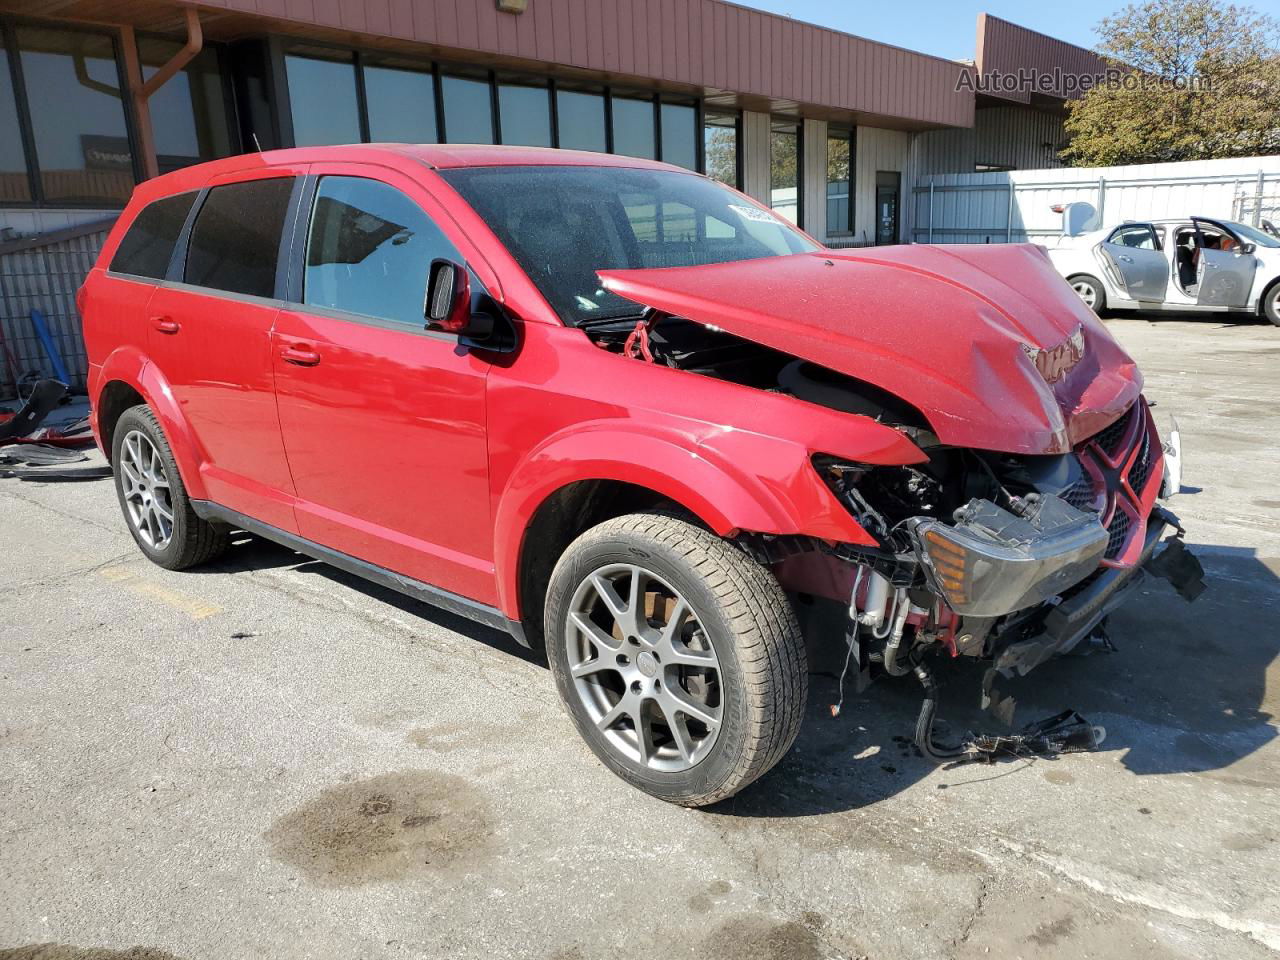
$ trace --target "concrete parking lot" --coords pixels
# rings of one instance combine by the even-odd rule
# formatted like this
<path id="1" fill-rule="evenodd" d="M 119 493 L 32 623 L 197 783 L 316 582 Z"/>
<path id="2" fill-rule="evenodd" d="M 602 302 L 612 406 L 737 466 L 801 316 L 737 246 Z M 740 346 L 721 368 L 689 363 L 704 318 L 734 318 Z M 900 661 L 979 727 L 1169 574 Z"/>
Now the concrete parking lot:
<path id="1" fill-rule="evenodd" d="M 1142 366 L 1161 427 L 1176 415 L 1184 433 L 1187 493 L 1173 501 L 1209 573 L 1210 590 L 1189 607 L 1160 581 L 1111 620 L 1118 652 L 1055 661 L 1018 684 L 1021 721 L 1074 706 L 1109 734 L 1098 753 L 941 770 L 903 750 L 919 700 L 911 680 L 874 686 L 832 719 L 835 679 L 816 672 L 806 724 L 794 752 L 766 778 L 720 808 L 692 812 L 646 798 L 606 772 L 576 737 L 546 671 L 503 636 L 389 594 L 268 544 L 247 539 L 211 569 L 175 575 L 146 563 L 128 538 L 109 483 L 0 485 L 0 958 L 243 958 L 247 957 L 660 958 L 1274 957 L 1280 950 L 1280 666 L 1280 331 L 1266 324 L 1117 319 L 1110 326 Z M 954 678 L 947 708 L 956 726 L 975 722 L 976 673 Z"/>

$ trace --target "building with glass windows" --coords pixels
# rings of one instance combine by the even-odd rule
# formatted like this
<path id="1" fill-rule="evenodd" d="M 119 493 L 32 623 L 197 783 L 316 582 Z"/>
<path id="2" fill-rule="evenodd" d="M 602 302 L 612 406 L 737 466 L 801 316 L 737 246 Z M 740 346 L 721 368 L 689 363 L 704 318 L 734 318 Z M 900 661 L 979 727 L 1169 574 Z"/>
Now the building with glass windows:
<path id="1" fill-rule="evenodd" d="M 0 331 L 21 356 L 29 345 L 23 316 L 38 303 L 70 357 L 77 364 L 78 327 L 70 297 L 108 223 L 140 179 L 197 162 L 255 149 L 365 141 L 512 143 L 629 154 L 678 164 L 736 186 L 831 245 L 898 243 L 910 237 L 908 192 L 916 174 L 1053 165 L 1062 142 L 1062 90 L 982 92 L 983 75 L 1019 69 L 1096 73 L 1101 64 L 1091 53 L 984 15 L 979 18 L 976 63 L 945 60 L 716 0 L 202 0 L 190 5 L 171 0 L 0 0 L 0 286 Z M 42 272 L 31 259 L 48 246 L 68 255 Z"/>

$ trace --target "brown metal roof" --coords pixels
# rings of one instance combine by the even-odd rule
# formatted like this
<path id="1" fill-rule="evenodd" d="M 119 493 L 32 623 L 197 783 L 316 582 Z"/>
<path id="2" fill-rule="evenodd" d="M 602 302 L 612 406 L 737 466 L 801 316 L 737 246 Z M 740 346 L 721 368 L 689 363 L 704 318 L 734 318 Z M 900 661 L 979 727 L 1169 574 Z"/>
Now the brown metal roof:
<path id="1" fill-rule="evenodd" d="M 1091 77 L 1101 75 L 1107 68 L 1106 60 L 1094 52 L 983 13 L 979 15 L 976 60 L 978 77 L 987 77 L 994 73 L 1014 74 L 1021 70 L 1030 70 L 1053 76 L 1055 68 L 1060 74 Z M 1030 90 L 1007 91 L 988 90 L 987 95 L 998 99 L 1026 104 L 1037 98 Z M 1058 86 L 1051 90 L 1040 92 L 1040 96 L 1063 100 L 1080 95 Z"/>
<path id="2" fill-rule="evenodd" d="M 198 0 L 206 36 L 215 40 L 275 31 L 310 38 L 399 49 L 431 57 L 550 72 L 625 84 L 628 80 L 667 89 L 682 89 L 728 103 L 768 110 L 796 109 L 808 115 L 908 129 L 973 124 L 974 97 L 956 87 L 967 66 L 719 0 L 530 0 L 525 14 L 499 13 L 494 0 Z M 182 9 L 175 0 L 0 0 L 0 9 L 35 16 L 132 24 L 138 28 L 182 35 Z"/>

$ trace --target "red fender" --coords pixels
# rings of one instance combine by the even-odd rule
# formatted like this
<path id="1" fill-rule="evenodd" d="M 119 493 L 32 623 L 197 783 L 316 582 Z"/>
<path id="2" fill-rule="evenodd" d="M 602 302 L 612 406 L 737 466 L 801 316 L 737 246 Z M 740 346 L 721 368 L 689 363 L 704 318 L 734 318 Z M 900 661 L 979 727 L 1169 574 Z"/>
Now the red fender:
<path id="1" fill-rule="evenodd" d="M 573 426 L 541 443 L 513 470 L 497 500 L 495 523 L 495 561 L 500 609 L 510 618 L 519 619 L 518 580 L 523 537 L 536 512 L 548 497 L 572 483 L 588 480 L 612 480 L 643 486 L 685 507 L 721 537 L 740 531 L 808 535 L 837 541 L 867 544 L 875 543 L 830 492 L 810 463 L 805 445 L 745 431 L 723 430 L 699 439 L 675 432 L 643 430 L 611 420 Z"/>
<path id="2" fill-rule="evenodd" d="M 164 374 L 136 346 L 122 346 L 111 353 L 102 365 L 91 377 L 90 388 L 93 413 L 92 426 L 101 446 L 102 436 L 96 413 L 101 407 L 101 394 L 112 381 L 120 381 L 138 391 L 159 420 L 174 456 L 183 484 L 192 499 L 208 499 L 199 467 L 207 458 L 188 422 L 182 413 Z"/>

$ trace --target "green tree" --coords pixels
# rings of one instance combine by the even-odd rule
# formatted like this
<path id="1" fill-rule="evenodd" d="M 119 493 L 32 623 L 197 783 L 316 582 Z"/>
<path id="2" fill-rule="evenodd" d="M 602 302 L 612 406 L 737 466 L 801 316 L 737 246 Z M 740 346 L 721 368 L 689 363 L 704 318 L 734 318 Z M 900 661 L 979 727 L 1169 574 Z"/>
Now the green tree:
<path id="1" fill-rule="evenodd" d="M 1069 101 L 1065 127 L 1070 140 L 1061 157 L 1073 165 L 1104 165 L 1260 155 L 1280 151 L 1280 49 L 1277 22 L 1250 9 L 1214 0 L 1153 0 L 1141 5 L 1130 5 L 1098 24 L 1099 51 L 1115 70 L 1109 81 L 1092 88 L 1081 98 Z"/>

